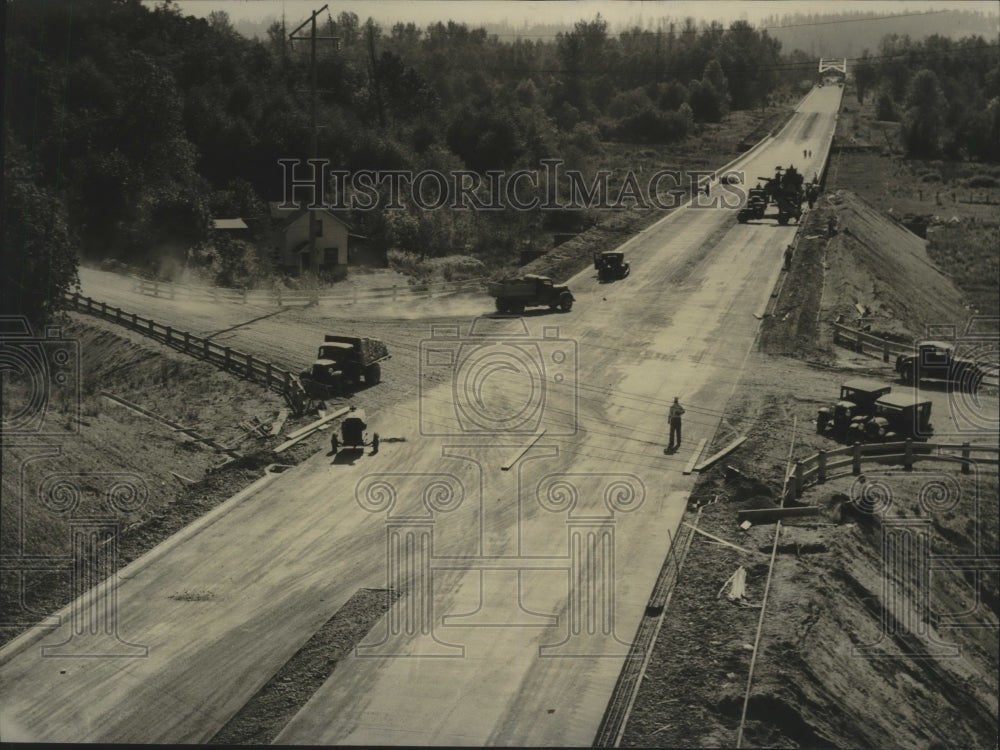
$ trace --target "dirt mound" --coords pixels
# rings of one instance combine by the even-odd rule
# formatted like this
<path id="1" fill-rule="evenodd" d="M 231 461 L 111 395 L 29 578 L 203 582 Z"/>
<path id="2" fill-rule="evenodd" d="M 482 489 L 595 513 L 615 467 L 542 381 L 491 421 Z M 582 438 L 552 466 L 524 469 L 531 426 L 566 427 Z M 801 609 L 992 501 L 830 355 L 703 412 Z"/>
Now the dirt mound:
<path id="1" fill-rule="evenodd" d="M 837 233 L 827 245 L 826 272 L 822 302 L 823 320 L 835 321 L 840 315 L 844 323 L 870 325 L 873 333 L 901 339 L 925 337 L 927 325 L 944 324 L 963 326 L 969 315 L 962 293 L 929 258 L 925 241 L 851 192 L 841 190 L 828 197 L 823 206 L 836 211 Z M 868 309 L 868 314 L 861 314 L 855 305 Z"/>

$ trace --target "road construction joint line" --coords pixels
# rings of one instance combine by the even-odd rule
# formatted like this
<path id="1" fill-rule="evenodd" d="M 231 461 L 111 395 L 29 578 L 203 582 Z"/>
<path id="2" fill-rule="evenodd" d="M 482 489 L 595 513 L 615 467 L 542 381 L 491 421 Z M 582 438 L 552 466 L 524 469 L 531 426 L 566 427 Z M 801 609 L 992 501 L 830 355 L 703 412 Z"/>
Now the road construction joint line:
<path id="1" fill-rule="evenodd" d="M 517 454 L 507 463 L 501 466 L 501 471 L 508 471 L 541 437 L 545 434 L 546 430 L 542 430 L 541 432 L 537 433 L 529 443 L 519 450 Z"/>

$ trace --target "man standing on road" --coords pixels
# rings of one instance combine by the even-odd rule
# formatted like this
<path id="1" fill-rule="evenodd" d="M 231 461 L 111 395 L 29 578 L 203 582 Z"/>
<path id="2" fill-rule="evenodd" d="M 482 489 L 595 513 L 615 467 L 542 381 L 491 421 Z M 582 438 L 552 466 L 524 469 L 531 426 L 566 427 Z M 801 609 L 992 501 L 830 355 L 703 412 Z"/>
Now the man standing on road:
<path id="1" fill-rule="evenodd" d="M 679 448 L 681 443 L 681 430 L 682 420 L 681 418 L 685 411 L 679 403 L 678 397 L 675 397 L 668 414 L 669 428 L 669 442 L 667 452 L 672 452 Z"/>

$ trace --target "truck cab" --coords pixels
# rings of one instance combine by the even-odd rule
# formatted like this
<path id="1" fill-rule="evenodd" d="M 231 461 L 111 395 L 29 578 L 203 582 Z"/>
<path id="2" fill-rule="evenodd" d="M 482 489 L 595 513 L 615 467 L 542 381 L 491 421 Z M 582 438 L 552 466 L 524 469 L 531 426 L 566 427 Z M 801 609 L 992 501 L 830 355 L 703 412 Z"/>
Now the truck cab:
<path id="1" fill-rule="evenodd" d="M 838 439 L 845 439 L 854 426 L 867 420 L 875 412 L 875 405 L 878 399 L 890 393 L 892 386 L 874 379 L 864 378 L 856 378 L 843 382 L 840 389 L 840 399 L 831 407 L 822 407 L 817 416 L 817 432 L 821 434 L 829 431 Z"/>
<path id="2" fill-rule="evenodd" d="M 947 341 L 919 341 L 914 355 L 904 354 L 897 357 L 895 368 L 903 381 L 917 386 L 921 380 L 934 380 L 943 381 L 974 393 L 978 391 L 985 374 L 984 368 L 974 361 L 956 357 L 953 345 Z"/>

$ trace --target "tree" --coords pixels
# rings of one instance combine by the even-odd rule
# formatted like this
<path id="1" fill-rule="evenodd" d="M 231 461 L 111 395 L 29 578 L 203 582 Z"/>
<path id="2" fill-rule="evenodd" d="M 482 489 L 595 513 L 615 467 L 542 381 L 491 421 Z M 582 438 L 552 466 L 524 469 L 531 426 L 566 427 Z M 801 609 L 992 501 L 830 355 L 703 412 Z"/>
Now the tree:
<path id="1" fill-rule="evenodd" d="M 909 84 L 906 101 L 906 108 L 903 118 L 902 136 L 907 155 L 911 157 L 934 157 L 940 153 L 942 139 L 945 134 L 945 114 L 948 108 L 948 104 L 937 77 L 932 70 L 922 69 L 915 74 Z"/>
<path id="2" fill-rule="evenodd" d="M 2 220 L 3 255 L 0 311 L 5 315 L 24 315 L 34 323 L 42 323 L 63 306 L 63 294 L 80 285 L 77 274 L 78 258 L 67 221 L 65 208 L 55 196 L 35 183 L 39 171 L 37 167 L 32 168 L 23 148 L 7 136 L 6 162 L 3 180 Z"/>
<path id="3" fill-rule="evenodd" d="M 863 104 L 866 95 L 875 85 L 878 79 L 878 74 L 876 69 L 870 58 L 868 50 L 865 50 L 861 58 L 856 64 L 853 71 L 858 101 Z"/>

